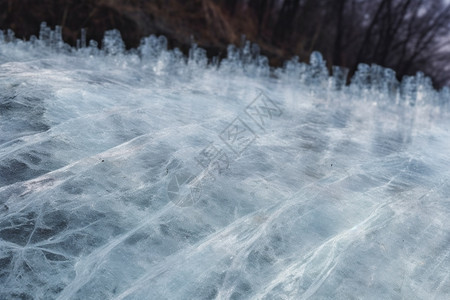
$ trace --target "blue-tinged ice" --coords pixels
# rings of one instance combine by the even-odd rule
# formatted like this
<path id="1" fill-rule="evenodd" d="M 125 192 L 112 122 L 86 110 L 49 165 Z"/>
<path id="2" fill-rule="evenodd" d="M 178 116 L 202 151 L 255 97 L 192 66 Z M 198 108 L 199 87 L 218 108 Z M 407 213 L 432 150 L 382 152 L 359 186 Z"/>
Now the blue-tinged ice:
<path id="1" fill-rule="evenodd" d="M 294 58 L 278 69 L 271 69 L 257 46 L 246 41 L 241 48 L 230 46 L 226 59 L 209 61 L 204 50 L 194 45 L 186 58 L 178 49 L 168 50 L 166 38 L 153 36 L 143 39 L 137 50 L 126 50 L 118 31 L 108 31 L 100 45 L 82 37 L 74 49 L 63 43 L 60 26 L 53 30 L 42 24 L 40 35 L 26 42 L 15 38 L 13 32 L 0 32 L 0 299 L 450 299 L 450 106 L 450 89 L 434 90 L 429 79 L 422 74 L 397 81 L 394 71 L 374 65 L 360 65 L 350 84 L 346 86 L 347 69 L 334 66 L 330 77 L 323 56 L 314 52 L 308 65 Z"/>

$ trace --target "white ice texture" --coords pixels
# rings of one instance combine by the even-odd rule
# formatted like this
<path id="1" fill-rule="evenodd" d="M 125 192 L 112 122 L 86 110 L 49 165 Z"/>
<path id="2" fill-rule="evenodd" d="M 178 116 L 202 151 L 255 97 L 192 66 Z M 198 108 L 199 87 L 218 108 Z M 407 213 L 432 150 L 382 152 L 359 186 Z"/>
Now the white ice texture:
<path id="1" fill-rule="evenodd" d="M 420 74 L 397 82 L 394 72 L 374 65 L 360 65 L 349 86 L 345 85 L 346 70 L 335 67 L 330 77 L 320 54 L 314 52 L 308 65 L 292 58 L 283 68 L 271 69 L 256 47 L 248 42 L 241 47 L 229 47 L 227 58 L 208 62 L 205 51 L 193 45 L 188 58 L 178 50 L 167 50 L 166 38 L 151 36 L 142 40 L 140 48 L 126 51 L 118 31 L 107 32 L 99 50 L 95 42 L 79 41 L 77 49 L 63 43 L 59 29 L 51 30 L 43 24 L 40 37 L 25 41 L 16 39 L 11 31 L 0 34 L 0 299 L 392 299 L 450 299 L 450 154 L 449 89 L 433 90 L 429 79 Z M 205 153 L 221 155 L 205 167 L 198 161 Z"/>

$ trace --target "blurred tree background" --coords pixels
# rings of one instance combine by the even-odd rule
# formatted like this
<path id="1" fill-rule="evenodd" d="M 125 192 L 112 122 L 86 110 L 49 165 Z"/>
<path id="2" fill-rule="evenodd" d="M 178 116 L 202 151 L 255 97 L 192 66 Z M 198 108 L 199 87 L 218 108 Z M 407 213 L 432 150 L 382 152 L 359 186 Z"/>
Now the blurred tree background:
<path id="1" fill-rule="evenodd" d="M 170 47 L 177 47 L 186 52 L 194 41 L 207 50 L 209 56 L 225 56 L 227 44 L 241 45 L 243 34 L 249 40 L 258 44 L 273 66 L 278 66 L 295 55 L 306 62 L 313 50 L 321 51 L 329 66 L 336 65 L 347 67 L 353 74 L 358 63 L 376 64 L 394 69 L 399 78 L 405 75 L 413 75 L 420 70 L 432 78 L 437 87 L 450 83 L 450 6 L 448 0 L 191 0 L 187 1 L 173 0 L 0 0 L 0 29 L 13 29 L 18 38 L 28 38 L 32 35 L 38 35 L 40 22 L 45 21 L 51 26 L 62 25 L 64 40 L 73 46 L 79 38 L 81 28 L 87 28 L 87 38 L 101 41 L 104 31 L 115 28 L 120 30 L 127 47 L 137 47 L 141 38 L 151 34 L 164 35 L 168 38 Z"/>

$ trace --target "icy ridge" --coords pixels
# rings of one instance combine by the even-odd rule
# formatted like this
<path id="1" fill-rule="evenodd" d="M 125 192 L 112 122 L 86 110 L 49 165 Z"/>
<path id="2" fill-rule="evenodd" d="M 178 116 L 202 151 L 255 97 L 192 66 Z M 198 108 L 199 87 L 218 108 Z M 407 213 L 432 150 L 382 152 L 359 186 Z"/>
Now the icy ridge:
<path id="1" fill-rule="evenodd" d="M 420 106 L 431 105 L 439 107 L 445 111 L 449 111 L 450 93 L 450 87 L 445 87 L 438 91 L 434 89 L 430 78 L 419 72 L 414 76 L 406 76 L 399 82 L 395 76 L 395 71 L 376 65 L 360 64 L 350 81 L 350 85 L 346 85 L 348 69 L 333 65 L 330 75 L 320 52 L 312 52 L 309 64 L 301 62 L 295 57 L 285 63 L 283 68 L 273 68 L 269 66 L 267 57 L 261 55 L 258 45 L 244 40 L 241 49 L 233 45 L 228 46 L 226 58 L 220 60 L 216 57 L 208 61 L 206 51 L 194 44 L 190 50 L 188 57 L 184 56 L 178 48 L 169 51 L 167 44 L 167 39 L 163 36 L 152 35 L 141 40 L 140 46 L 136 49 L 126 50 L 124 43 L 118 30 L 106 31 L 100 49 L 98 43 L 92 40 L 87 43 L 85 30 L 82 30 L 81 39 L 77 41 L 77 47 L 72 47 L 63 42 L 61 26 L 56 26 L 54 31 L 43 22 L 40 29 L 39 38 L 32 36 L 28 42 L 16 39 L 12 30 L 0 31 L 0 45 L 11 48 L 2 50 L 4 55 L 13 55 L 10 51 L 17 51 L 21 49 L 29 53 L 39 53 L 44 57 L 50 57 L 56 53 L 67 55 L 104 59 L 118 66 L 123 65 L 133 65 L 138 68 L 151 69 L 157 74 L 177 74 L 189 77 L 193 72 L 200 73 L 206 70 L 220 72 L 240 74 L 250 77 L 270 77 L 302 86 L 312 92 L 321 92 L 321 96 L 329 97 L 325 91 L 342 91 L 352 97 L 356 97 L 365 101 L 386 102 L 399 105 Z M 21 59 L 26 59 L 26 55 Z"/>

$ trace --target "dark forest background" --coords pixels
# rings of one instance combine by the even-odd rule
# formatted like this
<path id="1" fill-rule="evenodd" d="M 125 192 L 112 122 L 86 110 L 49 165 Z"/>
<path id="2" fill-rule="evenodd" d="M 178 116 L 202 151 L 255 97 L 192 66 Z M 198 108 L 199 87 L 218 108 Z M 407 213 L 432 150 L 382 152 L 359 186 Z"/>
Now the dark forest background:
<path id="1" fill-rule="evenodd" d="M 241 45 L 243 36 L 260 46 L 262 54 L 268 57 L 271 65 L 278 66 L 295 55 L 307 62 L 312 51 L 317 50 L 322 53 L 329 66 L 336 65 L 347 67 L 353 73 L 360 62 L 376 64 L 394 69 L 399 78 L 405 75 L 413 75 L 420 70 L 432 78 L 436 87 L 450 84 L 450 6 L 446 0 L 194 0 L 187 1 L 175 0 L 97 0 L 0 0 L 0 29 L 13 29 L 17 37 L 26 39 L 33 35 L 38 35 L 40 22 L 45 21 L 51 26 L 62 25 L 64 40 L 73 46 L 79 38 L 81 28 L 87 28 L 87 38 L 101 41 L 104 31 L 115 28 L 120 30 L 127 47 L 138 47 L 141 38 L 151 34 L 164 35 L 168 38 L 170 47 L 178 47 L 186 53 L 193 41 L 207 50 L 209 56 L 225 56 L 227 44 Z"/>

